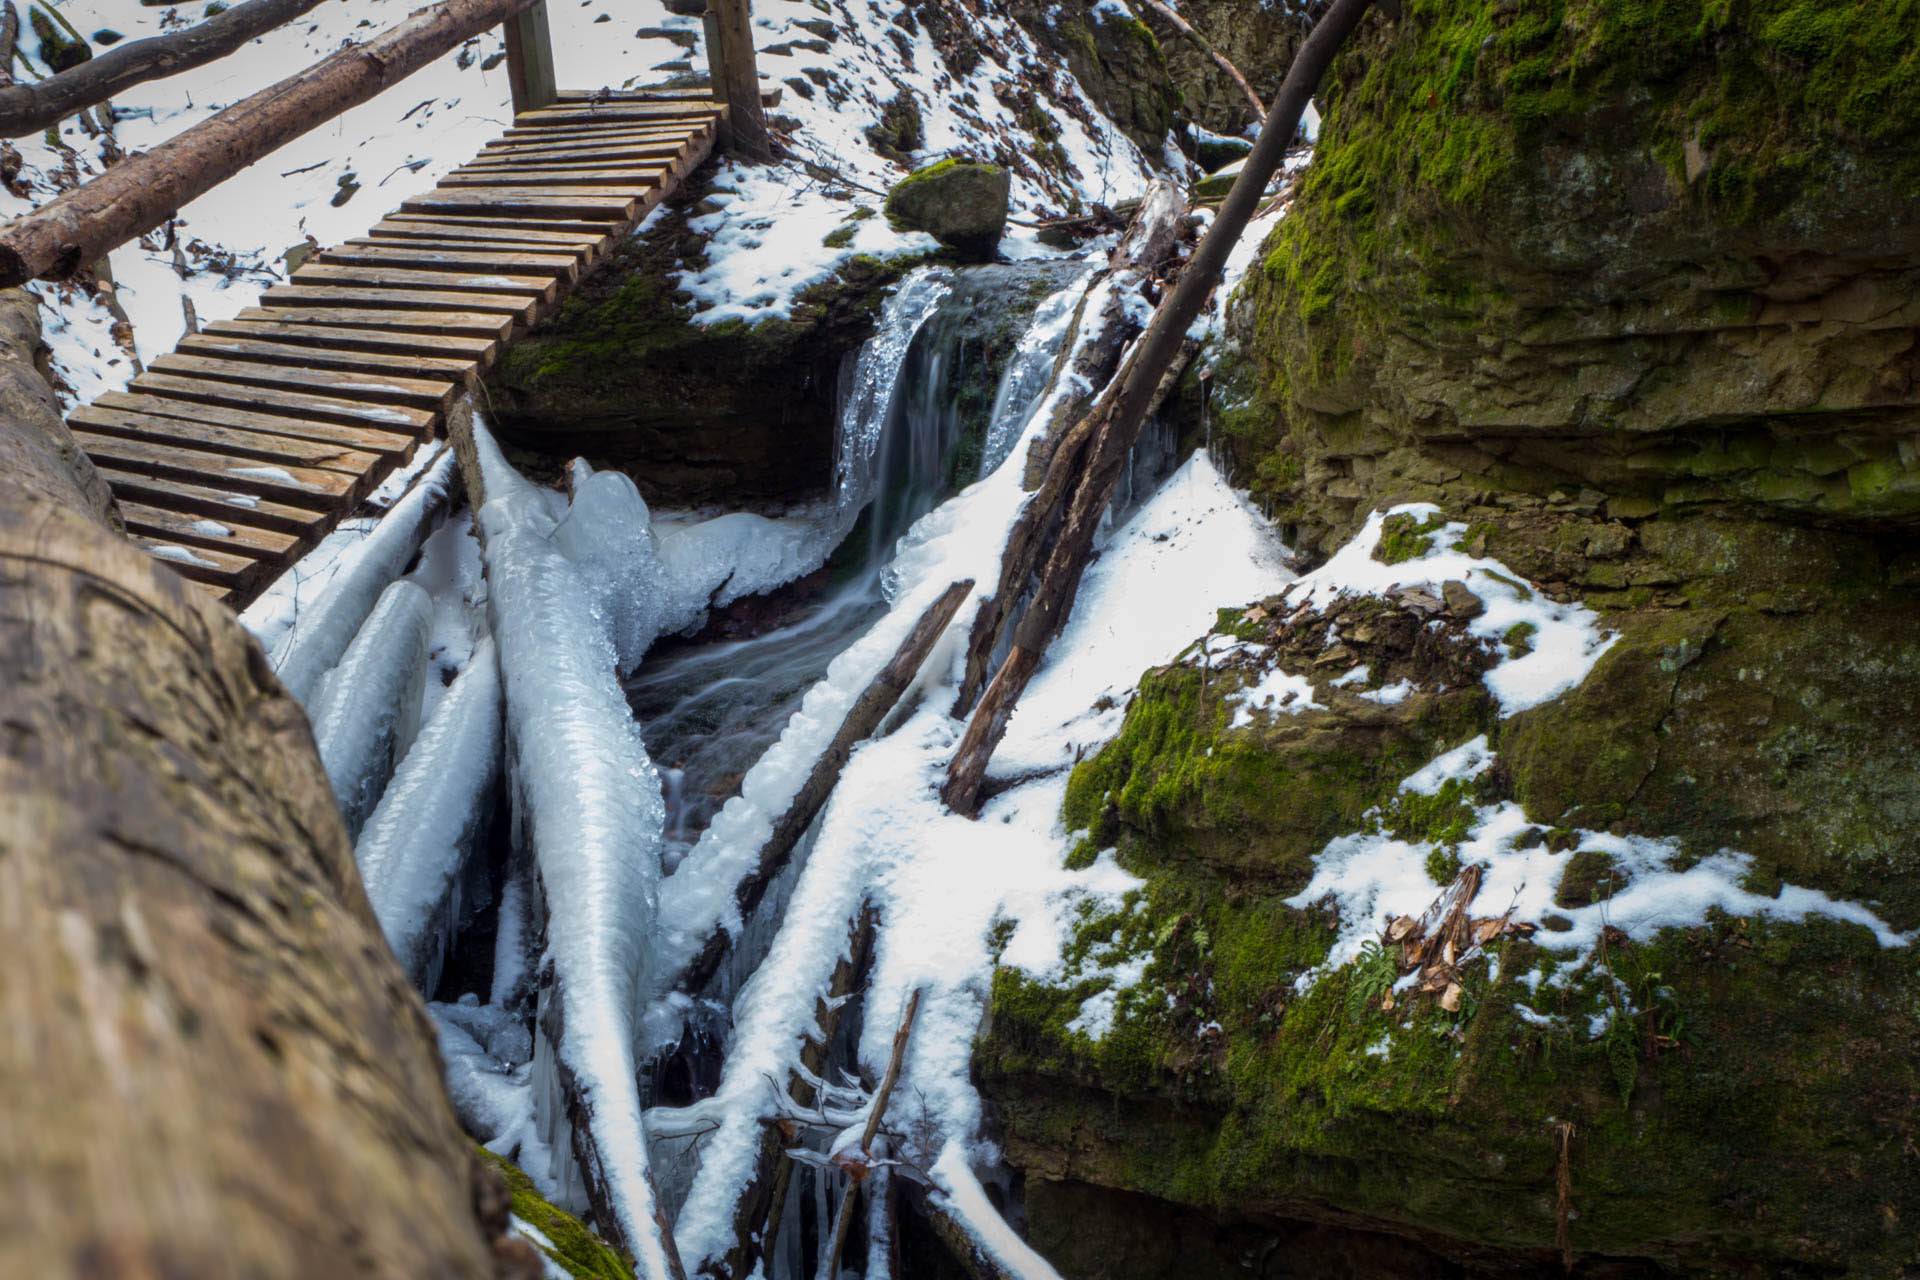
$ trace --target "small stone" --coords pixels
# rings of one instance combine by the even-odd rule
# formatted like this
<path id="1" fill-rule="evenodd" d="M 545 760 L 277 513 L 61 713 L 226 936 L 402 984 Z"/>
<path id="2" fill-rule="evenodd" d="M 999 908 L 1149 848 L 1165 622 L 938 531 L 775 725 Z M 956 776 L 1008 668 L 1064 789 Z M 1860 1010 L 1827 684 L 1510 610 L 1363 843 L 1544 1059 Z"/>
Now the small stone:
<path id="1" fill-rule="evenodd" d="M 1543 917 L 1540 922 L 1543 928 L 1550 932 L 1564 933 L 1572 930 L 1574 923 L 1571 919 L 1563 915 L 1555 914 L 1550 914 Z"/>
<path id="2" fill-rule="evenodd" d="M 913 173 L 892 188 L 886 200 L 886 213 L 897 226 L 926 231 L 958 254 L 976 260 L 991 260 L 997 253 L 1008 215 L 1012 174 L 1007 169 L 993 165 L 954 160 L 944 160 Z"/>
<path id="3" fill-rule="evenodd" d="M 1462 580 L 1446 580 L 1442 586 L 1442 595 L 1447 608 L 1455 618 L 1465 621 L 1478 617 L 1485 611 L 1484 603 Z"/>

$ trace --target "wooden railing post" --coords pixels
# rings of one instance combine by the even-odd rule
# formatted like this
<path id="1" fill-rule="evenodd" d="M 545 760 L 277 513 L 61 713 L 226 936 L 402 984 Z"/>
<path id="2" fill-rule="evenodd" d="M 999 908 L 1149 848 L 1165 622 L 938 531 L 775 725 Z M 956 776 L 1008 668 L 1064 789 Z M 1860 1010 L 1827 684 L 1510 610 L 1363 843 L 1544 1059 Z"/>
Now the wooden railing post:
<path id="1" fill-rule="evenodd" d="M 754 160 L 771 160 L 772 154 L 761 102 L 759 77 L 747 0 L 708 0 L 705 22 L 712 88 L 715 98 L 729 103 L 728 131 L 732 150 Z"/>
<path id="2" fill-rule="evenodd" d="M 513 107 L 516 114 L 549 106 L 556 102 L 558 95 L 545 0 L 541 0 L 503 24 L 507 63 Z"/>

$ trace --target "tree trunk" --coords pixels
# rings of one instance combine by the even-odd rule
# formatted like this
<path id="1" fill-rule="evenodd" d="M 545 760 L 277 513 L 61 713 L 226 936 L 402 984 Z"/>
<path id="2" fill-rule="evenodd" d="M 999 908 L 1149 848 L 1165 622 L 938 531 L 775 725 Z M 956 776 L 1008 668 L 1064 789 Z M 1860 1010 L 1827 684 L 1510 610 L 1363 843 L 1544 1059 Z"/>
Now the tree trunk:
<path id="1" fill-rule="evenodd" d="M 321 0 L 249 0 L 195 26 L 115 47 L 44 81 L 0 89 L 0 137 L 26 137 L 136 85 L 178 74 L 230 54 L 254 39 L 317 7 Z"/>
<path id="2" fill-rule="evenodd" d="M 1219 280 L 1224 263 L 1279 166 L 1312 93 L 1344 41 L 1374 0 L 1336 0 L 1297 54 L 1246 164 L 1176 286 L 1166 295 L 1117 380 L 1075 432 L 1086 436 L 1084 451 L 1061 448 L 1050 469 L 1062 469 L 1061 491 L 1071 494 L 1062 530 L 1049 551 L 1033 600 L 1013 632 L 1013 647 L 973 714 L 942 789 L 943 800 L 956 812 L 975 814 L 987 768 L 1022 691 L 1066 621 L 1098 528 L 1167 370 L 1180 353 L 1187 332 Z"/>
<path id="3" fill-rule="evenodd" d="M 495 27 L 537 0 L 443 0 L 364 43 L 352 45 L 257 93 L 8 224 L 0 234 L 0 288 L 36 279 L 64 277 L 106 256 L 110 250 L 163 223 L 183 206 L 260 158 L 407 77 L 467 39 Z"/>
<path id="4" fill-rule="evenodd" d="M 380 937 L 303 715 L 232 615 L 107 527 L 105 495 L 47 405 L 29 393 L 32 305 L 6 299 L 0 358 L 0 881 L 0 1247 L 0 1274 L 11 1276 L 485 1277 L 494 1270 L 475 1205 L 474 1161 L 441 1085 L 433 1028 Z"/>

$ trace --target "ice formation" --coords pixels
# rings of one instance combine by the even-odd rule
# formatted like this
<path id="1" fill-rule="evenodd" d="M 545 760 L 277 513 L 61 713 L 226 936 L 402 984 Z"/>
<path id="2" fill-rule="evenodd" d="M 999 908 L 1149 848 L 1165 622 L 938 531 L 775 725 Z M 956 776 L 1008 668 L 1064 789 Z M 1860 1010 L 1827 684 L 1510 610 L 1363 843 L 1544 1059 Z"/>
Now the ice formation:
<path id="1" fill-rule="evenodd" d="M 372 531 L 342 555 L 342 562 L 324 591 L 307 611 L 292 610 L 282 625 L 282 637 L 273 651 L 272 666 L 292 694 L 304 702 L 309 702 L 321 677 L 337 664 L 386 587 L 402 574 L 418 551 L 434 519 L 445 509 L 454 476 L 452 451 L 443 449 L 418 483 L 393 505 Z M 257 613 L 251 619 L 258 628 L 265 619 Z"/>
<path id="2" fill-rule="evenodd" d="M 380 799 L 396 763 L 405 755 L 417 730 L 432 614 L 428 593 L 409 580 L 390 582 L 337 665 L 314 695 L 312 717 L 316 743 L 350 838 L 355 838 Z"/>
<path id="3" fill-rule="evenodd" d="M 501 772 L 501 690 L 492 641 L 484 639 L 405 757 L 360 835 L 355 854 L 367 893 L 386 938 L 418 991 L 433 993 L 462 907 L 460 888 L 476 846 L 482 841 Z"/>

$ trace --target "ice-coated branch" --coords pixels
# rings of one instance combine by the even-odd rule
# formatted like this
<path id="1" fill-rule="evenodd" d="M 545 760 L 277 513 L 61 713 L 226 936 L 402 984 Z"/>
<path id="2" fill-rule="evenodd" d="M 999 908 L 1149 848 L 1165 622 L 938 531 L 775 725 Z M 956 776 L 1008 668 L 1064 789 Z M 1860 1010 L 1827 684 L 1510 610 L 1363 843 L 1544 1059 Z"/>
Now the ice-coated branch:
<path id="1" fill-rule="evenodd" d="M 911 996 L 899 1027 L 895 1034 L 888 1066 L 873 1100 L 860 1143 L 860 1155 L 863 1160 L 871 1161 L 871 1152 L 903 1065 L 905 1053 L 920 1003 L 921 993 L 917 988 Z M 851 1185 L 843 1198 L 837 1215 L 827 1263 L 821 1274 L 828 1277 L 838 1277 L 839 1263 L 857 1198 Z"/>
<path id="2" fill-rule="evenodd" d="M 454 460 L 450 449 L 437 457 L 419 481 L 387 511 L 373 531 L 355 547 L 312 609 L 299 619 L 275 651 L 271 664 L 291 694 L 308 704 L 322 675 L 337 664 L 386 587 L 406 571 L 439 514 L 446 508 L 453 486 Z"/>
<path id="3" fill-rule="evenodd" d="M 370 901 L 388 941 L 417 990 L 432 995 L 460 912 L 459 886 L 468 860 L 483 837 L 501 770 L 501 696 L 494 644 L 484 638 L 402 763 L 363 830 L 355 854 Z"/>
<path id="4" fill-rule="evenodd" d="M 355 839 L 383 793 L 396 765 L 405 755 L 417 731 L 432 621 L 431 599 L 424 589 L 409 580 L 391 582 L 315 698 L 312 715 L 315 738 L 350 838 Z"/>

